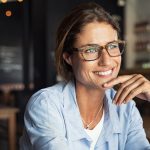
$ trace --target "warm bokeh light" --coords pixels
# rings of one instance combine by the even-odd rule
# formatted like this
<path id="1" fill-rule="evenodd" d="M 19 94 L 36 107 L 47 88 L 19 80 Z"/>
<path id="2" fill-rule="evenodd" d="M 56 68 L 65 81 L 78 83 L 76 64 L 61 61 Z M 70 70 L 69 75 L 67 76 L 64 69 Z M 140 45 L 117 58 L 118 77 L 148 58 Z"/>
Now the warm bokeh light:
<path id="1" fill-rule="evenodd" d="M 23 0 L 16 0 L 19 2 L 23 2 Z"/>
<path id="2" fill-rule="evenodd" d="M 9 10 L 7 10 L 5 14 L 6 14 L 7 18 L 8 17 L 12 16 L 12 12 Z"/>
<path id="3" fill-rule="evenodd" d="M 6 0 L 0 0 L 2 3 L 6 3 L 8 1 Z"/>

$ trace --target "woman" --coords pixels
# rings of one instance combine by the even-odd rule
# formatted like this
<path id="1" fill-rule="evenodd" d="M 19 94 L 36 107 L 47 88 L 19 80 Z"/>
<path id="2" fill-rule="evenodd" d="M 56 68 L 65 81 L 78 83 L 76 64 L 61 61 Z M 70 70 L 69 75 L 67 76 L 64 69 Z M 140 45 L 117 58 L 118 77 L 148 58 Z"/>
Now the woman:
<path id="1" fill-rule="evenodd" d="M 108 13 L 100 6 L 94 3 L 87 3 L 78 6 L 74 9 L 65 17 L 60 26 L 57 33 L 56 62 L 58 73 L 66 80 L 51 87 L 41 90 L 32 96 L 27 106 L 25 114 L 25 131 L 20 143 L 21 149 L 26 150 L 99 150 L 142 150 L 150 148 L 149 142 L 147 141 L 143 127 L 141 117 L 134 103 L 131 99 L 136 96 L 143 99 L 148 100 L 150 99 L 150 82 L 141 75 L 130 75 L 117 77 L 121 63 L 121 56 L 124 50 L 125 42 L 119 39 L 119 29 L 118 25 Z M 117 92 L 111 88 L 116 84 L 121 84 L 121 85 Z"/>

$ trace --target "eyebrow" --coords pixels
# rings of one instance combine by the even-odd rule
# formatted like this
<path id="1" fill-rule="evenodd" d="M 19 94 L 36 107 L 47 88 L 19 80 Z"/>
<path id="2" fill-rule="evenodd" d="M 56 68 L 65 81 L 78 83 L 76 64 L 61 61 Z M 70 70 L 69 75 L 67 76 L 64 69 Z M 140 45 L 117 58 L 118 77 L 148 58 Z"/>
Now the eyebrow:
<path id="1" fill-rule="evenodd" d="M 80 48 L 82 48 L 88 46 L 95 46 L 93 45 L 98 46 L 96 45 L 102 46 L 96 43 L 88 43 L 90 44 L 86 44 L 79 47 Z M 113 42 L 117 42 L 119 40 L 112 40 L 114 41 L 107 42 L 105 45 L 113 43 Z"/>

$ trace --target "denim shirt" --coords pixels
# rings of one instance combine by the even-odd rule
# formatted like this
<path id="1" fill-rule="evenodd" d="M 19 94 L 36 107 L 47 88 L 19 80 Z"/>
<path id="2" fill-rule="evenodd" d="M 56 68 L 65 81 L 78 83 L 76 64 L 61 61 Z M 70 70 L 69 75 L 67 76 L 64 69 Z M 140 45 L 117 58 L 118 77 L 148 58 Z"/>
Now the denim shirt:
<path id="1" fill-rule="evenodd" d="M 82 121 L 77 103 L 74 83 L 70 81 L 69 83 L 61 82 L 51 87 L 43 89 L 34 94 L 31 98 L 27 105 L 24 118 L 25 126 L 24 133 L 20 140 L 20 150 L 90 150 L 91 139 L 85 131 L 83 126 Z M 112 100 L 116 92 L 112 89 L 108 89 L 105 93 L 106 100 L 105 101 L 105 111 L 104 122 L 102 130 L 95 147 L 95 150 L 150 150 L 150 145 L 146 137 L 145 132 L 143 128 L 143 123 L 140 115 L 135 105 L 135 102 L 131 100 L 128 104 L 122 104 L 121 106 L 117 106 L 112 103 Z"/>

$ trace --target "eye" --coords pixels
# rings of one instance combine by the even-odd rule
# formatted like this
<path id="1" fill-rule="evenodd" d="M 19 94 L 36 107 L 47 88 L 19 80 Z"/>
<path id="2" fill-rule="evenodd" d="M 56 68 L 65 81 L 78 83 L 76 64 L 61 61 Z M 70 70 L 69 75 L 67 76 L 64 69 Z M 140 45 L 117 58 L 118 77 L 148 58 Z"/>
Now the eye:
<path id="1" fill-rule="evenodd" d="M 107 46 L 108 50 L 112 49 L 116 49 L 117 48 L 118 50 L 119 46 L 118 43 L 112 43 L 108 45 Z"/>
<path id="2" fill-rule="evenodd" d="M 87 53 L 94 53 L 98 51 L 96 47 L 88 47 L 84 49 L 84 52 Z"/>

